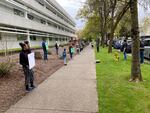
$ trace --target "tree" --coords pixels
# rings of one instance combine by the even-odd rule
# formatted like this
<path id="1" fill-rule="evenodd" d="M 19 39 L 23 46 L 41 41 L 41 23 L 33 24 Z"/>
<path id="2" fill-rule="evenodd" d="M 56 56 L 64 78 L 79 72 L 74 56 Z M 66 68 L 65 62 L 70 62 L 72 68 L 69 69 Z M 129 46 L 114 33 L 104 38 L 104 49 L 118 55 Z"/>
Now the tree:
<path id="1" fill-rule="evenodd" d="M 149 34 L 149 29 L 150 21 L 150 17 L 145 17 L 143 21 L 141 26 L 139 27 L 141 27 L 140 32 L 144 33 L 145 34 Z"/>
<path id="2" fill-rule="evenodd" d="M 82 33 L 82 37 L 90 39 L 94 39 L 100 35 L 100 26 L 99 28 L 100 24 L 100 17 L 97 12 L 97 10 L 96 12 L 98 5 L 97 7 L 97 3 L 96 0 L 87 0 L 86 3 L 83 8 L 79 10 L 77 17 L 80 18 L 84 18 L 86 22 L 85 27 L 83 29 L 81 35 Z"/>
<path id="3" fill-rule="evenodd" d="M 139 30 L 138 15 L 138 11 L 137 4 L 138 4 L 137 0 L 130 0 L 130 5 L 131 21 L 131 27 L 132 25 L 131 29 L 132 27 L 131 31 L 132 45 L 132 60 L 131 73 L 131 77 L 130 81 L 142 81 L 142 78 L 140 64 L 140 55 L 139 57 L 140 47 L 139 34 Z"/>
<path id="4" fill-rule="evenodd" d="M 131 18 L 130 11 L 127 11 L 126 13 L 119 23 L 115 31 L 116 36 L 119 37 L 127 37 L 125 38 L 131 37 Z"/>
<path id="5" fill-rule="evenodd" d="M 110 21 L 111 19 L 110 23 L 111 27 L 110 34 L 110 39 L 109 44 L 108 53 L 112 53 L 112 44 L 114 36 L 114 33 L 117 27 L 117 26 L 127 11 L 128 11 L 129 7 L 129 1 L 127 0 L 110 0 L 111 6 L 111 11 L 110 15 L 111 13 L 111 17 Z"/>

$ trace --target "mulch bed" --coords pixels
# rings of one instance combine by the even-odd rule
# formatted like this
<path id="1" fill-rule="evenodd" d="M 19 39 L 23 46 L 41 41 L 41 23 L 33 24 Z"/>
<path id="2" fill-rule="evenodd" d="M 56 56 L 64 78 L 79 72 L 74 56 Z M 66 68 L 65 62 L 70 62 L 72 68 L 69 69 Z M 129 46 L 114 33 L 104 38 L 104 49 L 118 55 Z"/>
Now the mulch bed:
<path id="1" fill-rule="evenodd" d="M 4 113 L 10 106 L 14 104 L 28 93 L 25 92 L 24 81 L 24 75 L 22 69 L 22 68 L 18 62 L 18 54 L 14 54 L 16 55 L 12 55 L 13 59 L 15 62 L 13 69 L 12 69 L 10 74 L 4 77 L 0 78 L 0 113 Z M 60 60 L 55 54 L 55 52 L 53 48 L 52 50 L 52 55 L 49 55 L 49 59 L 48 61 L 40 60 L 36 60 L 36 67 L 34 69 L 35 82 L 36 86 L 37 86 L 50 76 L 59 69 L 63 66 L 63 60 Z M 1 62 L 3 60 L 5 59 L 2 57 L 0 57 Z M 42 50 L 37 50 L 40 51 L 42 52 Z M 62 52 L 62 47 L 61 50 Z"/>

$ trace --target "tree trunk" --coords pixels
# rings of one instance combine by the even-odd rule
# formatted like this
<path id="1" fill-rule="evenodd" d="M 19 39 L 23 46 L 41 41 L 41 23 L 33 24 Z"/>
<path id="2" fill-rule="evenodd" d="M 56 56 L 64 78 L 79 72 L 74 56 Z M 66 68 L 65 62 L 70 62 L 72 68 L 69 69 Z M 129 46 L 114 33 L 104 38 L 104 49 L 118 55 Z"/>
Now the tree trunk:
<path id="1" fill-rule="evenodd" d="M 114 34 L 114 31 L 112 31 L 110 35 L 109 47 L 108 48 L 108 53 L 112 53 L 112 46 Z"/>
<path id="2" fill-rule="evenodd" d="M 101 46 L 104 48 L 105 47 L 104 42 L 104 35 L 105 34 L 101 33 L 102 38 L 101 39 Z"/>
<path id="3" fill-rule="evenodd" d="M 142 81 L 142 78 L 140 66 L 140 54 L 139 56 L 140 52 L 140 45 L 139 36 L 138 17 L 138 13 L 137 0 L 130 0 L 130 9 L 132 24 L 131 36 L 132 40 L 132 58 L 131 73 L 131 77 L 130 81 Z"/>
<path id="4" fill-rule="evenodd" d="M 103 14 L 104 8 L 104 0 L 99 0 L 99 5 L 100 3 L 99 7 L 100 5 L 99 9 L 100 21 L 101 37 L 101 44 L 104 49 L 104 21 L 105 23 L 104 18 L 104 12 Z"/>
<path id="5" fill-rule="evenodd" d="M 109 42 L 108 53 L 112 53 L 112 45 L 114 34 L 114 29 L 115 31 L 114 26 L 114 9 L 116 8 L 112 8 L 111 21 L 111 27 L 110 40 L 109 38 L 110 41 Z"/>

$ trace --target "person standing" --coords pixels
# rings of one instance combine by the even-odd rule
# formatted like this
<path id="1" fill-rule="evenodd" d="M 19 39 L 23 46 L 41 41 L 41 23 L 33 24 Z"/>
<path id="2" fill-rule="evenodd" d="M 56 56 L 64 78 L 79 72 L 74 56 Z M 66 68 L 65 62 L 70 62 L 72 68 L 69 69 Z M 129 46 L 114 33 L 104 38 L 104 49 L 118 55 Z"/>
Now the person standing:
<path id="1" fill-rule="evenodd" d="M 142 39 L 140 42 L 140 63 L 143 64 L 144 62 L 144 43 Z"/>
<path id="2" fill-rule="evenodd" d="M 124 60 L 127 60 L 127 52 L 126 54 L 127 48 L 127 40 L 124 40 L 123 44 L 123 48 Z"/>
<path id="3" fill-rule="evenodd" d="M 44 40 L 43 39 L 42 46 L 44 54 L 44 60 L 48 60 L 48 45 L 46 41 Z"/>
<path id="4" fill-rule="evenodd" d="M 64 65 L 67 65 L 67 55 L 66 48 L 64 48 L 63 55 Z"/>
<path id="5" fill-rule="evenodd" d="M 29 68 L 28 54 L 30 54 L 29 51 L 28 45 L 24 43 L 19 43 L 20 47 L 21 45 L 22 50 L 19 55 L 19 61 L 22 66 L 25 76 L 25 87 L 26 91 L 30 91 L 35 88 L 34 83 L 34 75 L 32 74 L 34 74 L 32 69 L 29 69 Z"/>
<path id="6" fill-rule="evenodd" d="M 94 45 L 93 41 L 90 42 L 92 49 L 94 46 Z"/>
<path id="7" fill-rule="evenodd" d="M 28 52 L 31 53 L 31 50 L 30 46 L 29 41 L 25 41 L 23 42 L 27 45 L 28 49 Z"/>
<path id="8" fill-rule="evenodd" d="M 78 41 L 76 44 L 76 48 L 77 54 L 80 54 L 80 49 Z"/>
<path id="9" fill-rule="evenodd" d="M 70 59 L 74 58 L 73 57 L 72 48 L 73 48 L 71 43 L 69 46 L 69 51 Z"/>
<path id="10" fill-rule="evenodd" d="M 59 53 L 59 45 L 57 41 L 56 40 L 55 47 L 57 56 Z"/>
<path id="11" fill-rule="evenodd" d="M 100 38 L 96 38 L 96 44 L 97 52 L 99 52 L 100 40 Z"/>

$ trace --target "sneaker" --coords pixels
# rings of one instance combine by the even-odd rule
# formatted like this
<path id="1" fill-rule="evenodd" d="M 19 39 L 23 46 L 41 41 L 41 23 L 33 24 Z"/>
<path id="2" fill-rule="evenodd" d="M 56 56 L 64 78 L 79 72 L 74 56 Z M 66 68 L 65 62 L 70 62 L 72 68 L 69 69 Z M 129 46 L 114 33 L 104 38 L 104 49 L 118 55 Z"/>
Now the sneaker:
<path id="1" fill-rule="evenodd" d="M 32 90 L 32 88 L 28 88 L 27 87 L 26 92 L 31 92 Z"/>
<path id="2" fill-rule="evenodd" d="M 29 92 L 33 89 L 28 86 L 30 85 L 26 85 L 26 91 Z"/>
<path id="3" fill-rule="evenodd" d="M 35 89 L 36 88 L 33 84 L 31 87 L 31 89 Z"/>

